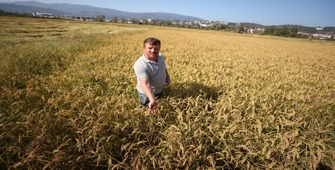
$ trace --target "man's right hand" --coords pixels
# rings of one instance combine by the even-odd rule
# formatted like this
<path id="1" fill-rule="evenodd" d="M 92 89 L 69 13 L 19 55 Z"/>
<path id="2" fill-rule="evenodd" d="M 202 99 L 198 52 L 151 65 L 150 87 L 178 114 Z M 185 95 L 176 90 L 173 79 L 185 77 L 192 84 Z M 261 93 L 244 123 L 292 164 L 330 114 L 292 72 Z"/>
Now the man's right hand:
<path id="1" fill-rule="evenodd" d="M 158 104 L 155 100 L 151 102 L 150 100 L 150 103 L 148 105 L 149 112 L 152 114 L 156 112 L 158 108 Z"/>

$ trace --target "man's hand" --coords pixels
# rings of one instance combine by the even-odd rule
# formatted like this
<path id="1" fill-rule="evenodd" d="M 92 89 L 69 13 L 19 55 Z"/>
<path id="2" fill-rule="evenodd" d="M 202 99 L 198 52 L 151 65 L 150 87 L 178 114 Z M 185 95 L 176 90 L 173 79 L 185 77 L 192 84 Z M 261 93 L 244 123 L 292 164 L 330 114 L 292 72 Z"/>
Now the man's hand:
<path id="1" fill-rule="evenodd" d="M 158 108 L 158 104 L 155 100 L 151 102 L 150 100 L 150 103 L 148 105 L 149 112 L 152 114 L 156 112 Z"/>

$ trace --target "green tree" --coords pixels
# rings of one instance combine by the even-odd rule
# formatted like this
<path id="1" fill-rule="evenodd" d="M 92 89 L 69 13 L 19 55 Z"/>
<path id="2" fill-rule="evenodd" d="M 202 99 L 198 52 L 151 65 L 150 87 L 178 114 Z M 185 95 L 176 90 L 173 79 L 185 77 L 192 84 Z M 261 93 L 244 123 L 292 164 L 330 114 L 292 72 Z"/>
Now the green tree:
<path id="1" fill-rule="evenodd" d="M 97 21 L 100 22 L 104 22 L 105 20 L 105 16 L 104 15 L 101 15 L 97 16 Z"/>
<path id="2" fill-rule="evenodd" d="M 275 30 L 275 27 L 272 26 L 272 27 L 266 29 L 264 32 L 265 35 L 273 35 Z"/>
<path id="3" fill-rule="evenodd" d="M 294 27 L 290 29 L 289 34 L 290 37 L 297 37 L 298 33 L 298 28 L 296 27 Z"/>
<path id="4" fill-rule="evenodd" d="M 240 24 L 240 26 L 239 26 L 237 31 L 239 32 L 237 33 L 244 33 L 246 30 L 244 26 L 244 24 Z"/>

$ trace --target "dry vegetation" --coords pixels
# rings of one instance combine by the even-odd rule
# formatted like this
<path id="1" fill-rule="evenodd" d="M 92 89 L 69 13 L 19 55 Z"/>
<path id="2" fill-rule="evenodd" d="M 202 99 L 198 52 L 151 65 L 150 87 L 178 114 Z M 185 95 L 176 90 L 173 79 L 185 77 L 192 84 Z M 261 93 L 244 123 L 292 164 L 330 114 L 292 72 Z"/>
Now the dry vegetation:
<path id="1" fill-rule="evenodd" d="M 0 127 L 0 168 L 49 169 L 93 168 L 110 169 L 205 169 L 209 168 L 226 169 L 299 169 L 335 168 L 335 45 L 322 41 L 312 41 L 231 34 L 223 32 L 101 23 L 73 22 L 57 20 L 10 18 L 0 17 Z M 142 53 L 142 41 L 148 37 L 156 37 L 162 40 L 162 49 L 173 84 L 166 89 L 164 98 L 159 100 L 159 110 L 157 114 L 149 116 L 145 108 L 140 107 L 135 87 L 136 79 L 133 70 L 133 64 Z"/>

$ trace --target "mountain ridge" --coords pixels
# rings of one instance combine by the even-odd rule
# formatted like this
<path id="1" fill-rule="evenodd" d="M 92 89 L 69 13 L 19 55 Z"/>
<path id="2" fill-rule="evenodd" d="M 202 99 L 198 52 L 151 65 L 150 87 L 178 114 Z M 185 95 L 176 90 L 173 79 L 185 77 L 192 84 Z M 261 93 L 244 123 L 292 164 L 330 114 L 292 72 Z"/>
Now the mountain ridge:
<path id="1" fill-rule="evenodd" d="M 21 12 L 17 10 L 13 11 L 13 6 L 8 8 L 8 4 L 18 5 L 17 7 L 26 13 L 39 12 L 33 9 L 38 9 L 44 11 L 46 11 L 41 8 L 50 9 L 55 12 L 48 12 L 57 15 L 62 15 L 66 14 L 67 15 L 94 16 L 103 15 L 107 18 L 119 17 L 122 18 L 135 18 L 150 19 L 173 20 L 188 20 L 190 21 L 203 20 L 203 19 L 196 17 L 177 14 L 173 13 L 155 12 L 138 13 L 122 11 L 114 9 L 96 7 L 88 5 L 78 5 L 66 3 L 54 3 L 50 4 L 33 1 L 17 1 L 15 2 L 0 2 L 0 9 L 8 12 Z M 25 5 L 28 9 L 23 9 Z"/>
<path id="2" fill-rule="evenodd" d="M 122 11 L 114 9 L 97 7 L 92 6 L 88 5 L 81 5 L 65 3 L 43 3 L 35 1 L 17 1 L 15 2 L 0 2 L 0 9 L 6 12 L 23 13 L 31 13 L 35 12 L 44 13 L 51 13 L 56 16 L 59 15 L 68 15 L 89 17 L 94 17 L 104 15 L 106 19 L 110 19 L 114 17 L 127 19 L 131 19 L 135 18 L 140 19 L 169 20 L 174 20 L 197 21 L 206 21 L 203 19 L 196 17 L 164 12 L 151 12 L 139 13 Z M 264 27 L 266 28 L 275 26 L 276 27 L 290 27 L 294 26 L 299 28 L 299 30 L 311 33 L 316 33 L 315 28 L 316 27 L 312 27 L 300 25 L 264 25 L 256 23 L 242 22 L 237 23 L 242 24 L 248 27 Z M 335 27 L 329 26 L 324 28 L 324 32 L 335 32 Z M 233 22 L 227 22 L 233 24 L 238 24 Z"/>

